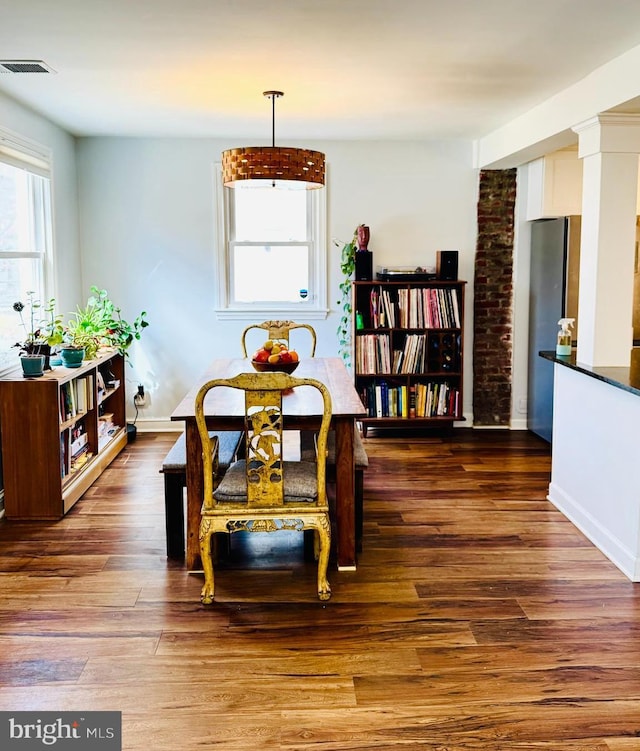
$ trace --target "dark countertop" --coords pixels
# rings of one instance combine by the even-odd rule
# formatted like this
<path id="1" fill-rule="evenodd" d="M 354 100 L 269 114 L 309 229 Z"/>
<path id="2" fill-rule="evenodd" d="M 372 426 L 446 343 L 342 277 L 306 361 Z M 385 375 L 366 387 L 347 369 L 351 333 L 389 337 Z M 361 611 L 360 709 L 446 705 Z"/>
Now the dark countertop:
<path id="1" fill-rule="evenodd" d="M 612 386 L 640 396 L 640 348 L 634 348 L 630 352 L 630 363 L 628 367 L 616 367 L 592 366 L 576 362 L 575 349 L 571 355 L 565 356 L 556 355 L 555 351 L 540 351 L 538 356 L 607 383 Z"/>

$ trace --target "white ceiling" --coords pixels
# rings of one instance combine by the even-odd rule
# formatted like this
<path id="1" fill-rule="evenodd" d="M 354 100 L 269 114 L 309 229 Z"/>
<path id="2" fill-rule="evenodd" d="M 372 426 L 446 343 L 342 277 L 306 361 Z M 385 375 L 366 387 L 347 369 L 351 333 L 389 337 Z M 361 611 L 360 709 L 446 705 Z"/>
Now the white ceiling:
<path id="1" fill-rule="evenodd" d="M 261 95 L 265 89 L 280 89 L 286 93 L 276 104 L 276 143 L 284 145 L 283 139 L 392 139 L 481 137 L 585 76 L 594 69 L 640 43 L 640 0 L 181 0 L 0 0 L 0 59 L 38 59 L 57 72 L 53 74 L 0 74 L 0 89 L 77 135 L 184 136 L 255 138 L 268 143 L 271 133 L 271 103 Z"/>

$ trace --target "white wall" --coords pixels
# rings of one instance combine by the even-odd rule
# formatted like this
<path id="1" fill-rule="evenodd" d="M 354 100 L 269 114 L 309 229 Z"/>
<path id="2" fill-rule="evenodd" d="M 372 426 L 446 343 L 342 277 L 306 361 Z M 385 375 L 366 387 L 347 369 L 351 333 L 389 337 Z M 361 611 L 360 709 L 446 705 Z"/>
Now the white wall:
<path id="1" fill-rule="evenodd" d="M 215 320 L 214 218 L 213 165 L 223 150 L 239 144 L 209 139 L 160 139 L 84 138 L 78 140 L 78 163 L 84 290 L 95 284 L 107 289 L 129 319 L 145 308 L 151 324 L 132 351 L 133 368 L 128 371 L 127 385 L 130 394 L 138 381 L 143 383 L 152 400 L 138 419 L 163 422 L 212 357 L 239 354 L 239 335 L 246 322 Z M 309 145 L 326 153 L 328 168 L 328 237 L 348 241 L 359 222 L 370 225 L 374 264 L 433 265 L 437 249 L 456 249 L 460 251 L 459 277 L 468 280 L 466 312 L 465 413 L 471 418 L 472 370 L 472 290 L 476 235 L 477 171 L 472 168 L 472 142 L 315 142 Z M 330 315 L 327 320 L 312 322 L 318 333 L 318 355 L 337 355 L 339 249 L 331 244 L 329 263 Z"/>
<path id="2" fill-rule="evenodd" d="M 54 217 L 54 243 L 57 262 L 54 271 L 54 292 L 60 312 L 66 313 L 74 309 L 81 293 L 81 261 L 78 234 L 77 187 L 75 139 L 65 131 L 31 110 L 0 93 L 0 126 L 51 150 L 53 171 L 52 194 Z"/>

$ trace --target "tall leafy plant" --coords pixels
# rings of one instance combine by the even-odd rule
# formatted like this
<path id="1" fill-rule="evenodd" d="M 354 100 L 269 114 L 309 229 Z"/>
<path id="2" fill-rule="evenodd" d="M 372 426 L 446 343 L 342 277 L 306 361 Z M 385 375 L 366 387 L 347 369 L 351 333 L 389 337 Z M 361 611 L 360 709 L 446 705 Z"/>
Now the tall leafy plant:
<path id="1" fill-rule="evenodd" d="M 339 347 L 339 353 L 346 365 L 350 367 L 351 359 L 352 331 L 352 301 L 351 284 L 355 269 L 355 255 L 357 247 L 357 226 L 350 241 L 344 244 L 341 251 L 340 267 L 342 274 L 342 279 L 339 285 L 340 299 L 337 303 L 340 307 L 341 315 L 339 326 L 337 331 Z"/>
<path id="2" fill-rule="evenodd" d="M 87 301 L 87 305 L 83 308 L 78 307 L 76 311 L 72 316 L 67 327 L 68 339 L 76 345 L 85 347 L 87 351 L 87 358 L 93 357 L 100 346 L 108 346 L 115 347 L 123 356 L 128 356 L 128 350 L 133 341 L 141 339 L 142 331 L 150 324 L 146 319 L 146 311 L 142 311 L 131 323 L 122 317 L 120 308 L 114 304 L 105 289 L 101 289 L 94 285 L 91 289 L 91 294 Z"/>

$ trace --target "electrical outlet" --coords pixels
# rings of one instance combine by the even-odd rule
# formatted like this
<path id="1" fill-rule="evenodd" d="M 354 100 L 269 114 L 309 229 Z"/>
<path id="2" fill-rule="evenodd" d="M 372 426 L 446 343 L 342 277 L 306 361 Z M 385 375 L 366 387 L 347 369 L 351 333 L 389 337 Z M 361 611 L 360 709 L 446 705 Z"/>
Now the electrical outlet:
<path id="1" fill-rule="evenodd" d="M 139 384 L 137 388 L 137 392 L 134 396 L 134 405 L 137 407 L 142 407 L 146 406 L 147 401 L 143 384 Z"/>

